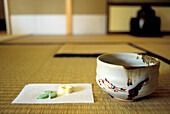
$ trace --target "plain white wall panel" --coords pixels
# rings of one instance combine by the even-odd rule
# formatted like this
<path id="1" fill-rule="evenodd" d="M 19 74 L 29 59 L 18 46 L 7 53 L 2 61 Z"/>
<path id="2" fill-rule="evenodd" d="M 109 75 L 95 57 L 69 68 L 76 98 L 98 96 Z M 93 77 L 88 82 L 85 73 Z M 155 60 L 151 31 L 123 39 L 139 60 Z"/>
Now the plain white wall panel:
<path id="1" fill-rule="evenodd" d="M 11 19 L 12 33 L 15 34 L 39 34 L 37 35 L 44 34 L 50 35 L 52 34 L 61 35 L 65 35 L 66 33 L 66 16 L 64 15 L 11 15 Z"/>
<path id="2" fill-rule="evenodd" d="M 35 16 L 21 15 L 11 15 L 11 22 L 12 34 L 34 34 L 36 30 L 35 28 L 36 22 L 36 18 Z"/>
<path id="3" fill-rule="evenodd" d="M 36 30 L 36 34 L 66 34 L 66 16 L 64 15 L 42 15 L 44 16 L 40 15 L 35 16 L 38 18 L 36 18 L 37 20 Z"/>
<path id="4" fill-rule="evenodd" d="M 73 15 L 73 34 L 76 35 L 91 34 L 106 34 L 106 15 Z"/>

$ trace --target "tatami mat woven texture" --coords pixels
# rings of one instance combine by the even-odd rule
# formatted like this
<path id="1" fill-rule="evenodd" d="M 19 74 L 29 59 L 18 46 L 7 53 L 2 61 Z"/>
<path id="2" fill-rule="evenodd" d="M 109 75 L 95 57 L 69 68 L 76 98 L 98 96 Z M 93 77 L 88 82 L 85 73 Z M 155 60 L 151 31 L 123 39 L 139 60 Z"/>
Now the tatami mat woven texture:
<path id="1" fill-rule="evenodd" d="M 0 113 L 9 113 L 13 114 L 26 113 L 54 113 L 61 114 L 59 113 L 86 114 L 92 114 L 99 113 L 103 114 L 124 113 L 139 113 L 143 114 L 152 113 L 157 113 L 161 114 L 166 113 L 170 113 L 170 84 L 169 86 L 170 78 L 170 65 L 162 61 L 161 61 L 159 82 L 159 86 L 155 92 L 148 96 L 135 102 L 124 102 L 116 100 L 111 97 L 98 86 L 96 82 L 96 58 L 92 57 L 86 58 L 88 57 L 58 57 L 56 58 L 52 56 L 57 53 L 102 53 L 137 52 L 143 53 L 146 51 L 135 48 L 131 46 L 126 43 L 122 44 L 114 44 L 115 43 L 113 39 L 113 44 L 69 44 L 68 45 L 66 41 L 65 44 L 53 44 L 51 45 L 44 41 L 43 45 L 39 44 L 35 45 L 36 44 L 23 45 L 25 44 L 14 44 L 17 43 L 22 43 L 18 40 L 22 40 L 22 42 L 28 43 L 26 38 L 15 40 L 9 42 L 11 44 L 6 44 L 7 42 L 0 46 L 0 106 Z M 94 103 L 87 103 L 49 104 L 10 104 L 17 96 L 25 85 L 32 83 L 54 83 L 58 84 L 75 83 L 92 83 L 92 86 L 94 98 Z M 164 38 L 161 42 L 168 42 L 170 41 L 167 37 L 166 41 Z M 40 36 L 39 37 L 39 42 L 42 43 Z M 100 41 L 102 39 L 100 35 L 99 37 Z M 138 42 L 137 38 L 134 42 Z M 159 42 L 155 41 L 155 45 Z M 57 41 L 55 38 L 54 42 Z M 38 42 L 38 40 L 35 41 Z M 98 42 L 98 40 L 95 41 Z"/>

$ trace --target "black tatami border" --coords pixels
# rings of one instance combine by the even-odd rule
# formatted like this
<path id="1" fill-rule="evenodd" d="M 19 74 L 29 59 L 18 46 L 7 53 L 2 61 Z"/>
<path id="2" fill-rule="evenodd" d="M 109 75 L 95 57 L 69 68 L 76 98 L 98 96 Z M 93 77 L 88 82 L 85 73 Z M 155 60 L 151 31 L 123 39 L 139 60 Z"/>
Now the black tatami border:
<path id="1" fill-rule="evenodd" d="M 163 61 L 168 64 L 170 64 L 170 60 L 166 59 L 166 58 L 151 52 L 145 49 L 135 45 L 136 44 L 130 43 L 128 43 L 129 45 L 138 49 L 145 51 L 147 55 L 149 55 L 157 58 Z"/>

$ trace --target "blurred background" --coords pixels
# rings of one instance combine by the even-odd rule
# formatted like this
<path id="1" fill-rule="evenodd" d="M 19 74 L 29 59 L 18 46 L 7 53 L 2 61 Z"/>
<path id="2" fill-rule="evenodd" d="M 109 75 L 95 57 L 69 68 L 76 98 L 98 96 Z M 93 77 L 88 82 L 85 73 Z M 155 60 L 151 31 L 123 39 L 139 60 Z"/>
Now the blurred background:
<path id="1" fill-rule="evenodd" d="M 15 35 L 18 34 L 22 34 L 45 35 L 65 35 L 69 34 L 76 35 L 103 35 L 115 33 L 130 33 L 130 24 L 131 18 L 137 18 L 137 13 L 141 8 L 141 6 L 147 4 L 151 5 L 151 8 L 155 11 L 155 15 L 161 19 L 160 27 L 160 31 L 165 34 L 170 33 L 170 14 L 169 16 L 170 8 L 170 0 L 139 0 L 141 1 L 135 0 L 0 0 L 0 33 L 6 33 Z M 72 30 L 68 30 L 69 27 Z"/>

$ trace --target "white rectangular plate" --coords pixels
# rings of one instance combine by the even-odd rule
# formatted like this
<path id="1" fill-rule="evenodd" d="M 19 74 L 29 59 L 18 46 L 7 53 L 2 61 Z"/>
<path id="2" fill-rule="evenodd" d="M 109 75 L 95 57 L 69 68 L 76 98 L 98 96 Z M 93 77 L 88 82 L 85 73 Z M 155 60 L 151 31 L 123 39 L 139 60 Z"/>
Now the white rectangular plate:
<path id="1" fill-rule="evenodd" d="M 81 84 L 29 84 L 24 87 L 20 93 L 12 103 L 13 104 L 49 104 L 66 103 L 94 103 L 93 93 L 92 90 L 92 84 L 87 84 L 83 83 Z M 57 91 L 58 87 L 62 85 L 71 85 L 73 88 L 73 92 L 69 94 L 65 94 L 52 99 L 46 98 L 48 99 L 38 99 L 37 101 L 37 97 L 42 94 L 42 92 L 50 90 L 51 91 Z"/>

